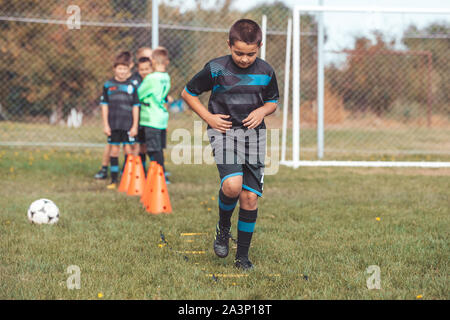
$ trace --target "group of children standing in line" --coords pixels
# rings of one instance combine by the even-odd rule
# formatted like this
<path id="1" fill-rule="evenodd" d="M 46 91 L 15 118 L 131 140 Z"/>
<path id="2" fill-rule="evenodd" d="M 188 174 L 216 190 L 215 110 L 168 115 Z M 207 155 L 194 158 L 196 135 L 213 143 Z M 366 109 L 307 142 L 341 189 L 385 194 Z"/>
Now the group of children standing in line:
<path id="1" fill-rule="evenodd" d="M 117 189 L 119 177 L 119 163 L 120 145 L 123 144 L 124 156 L 123 169 L 128 155 L 140 156 L 145 170 L 146 164 L 146 155 L 148 155 L 151 161 L 155 161 L 164 168 L 164 157 L 163 150 L 166 146 L 166 134 L 169 115 L 167 108 L 167 100 L 171 85 L 167 69 L 169 62 L 168 50 L 163 47 L 158 47 L 153 50 L 147 47 L 143 47 L 136 52 L 137 64 L 137 71 L 132 73 L 134 63 L 130 52 L 124 51 L 116 56 L 113 66 L 113 78 L 105 82 L 100 102 L 102 114 L 103 131 L 107 137 L 107 144 L 103 152 L 102 167 L 99 172 L 94 175 L 95 179 L 108 179 L 108 163 L 110 168 L 111 184 L 107 185 L 107 189 Z M 170 184 L 167 171 L 166 176 L 166 182 Z"/>

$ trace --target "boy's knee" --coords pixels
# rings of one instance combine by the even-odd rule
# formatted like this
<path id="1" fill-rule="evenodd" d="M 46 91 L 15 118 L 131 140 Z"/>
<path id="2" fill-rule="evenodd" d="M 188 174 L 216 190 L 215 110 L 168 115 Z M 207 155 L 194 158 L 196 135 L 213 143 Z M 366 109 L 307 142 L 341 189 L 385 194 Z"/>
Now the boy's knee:
<path id="1" fill-rule="evenodd" d="M 231 198 L 235 198 L 238 197 L 242 190 L 242 177 L 233 177 L 225 180 L 222 185 L 222 190 L 225 195 Z"/>
<path id="2" fill-rule="evenodd" d="M 240 196 L 240 198 L 241 206 L 242 206 L 247 210 L 255 210 L 257 207 L 258 195 L 252 192 L 247 190 L 243 190 Z"/>
<path id="3" fill-rule="evenodd" d="M 118 146 L 111 146 L 110 156 L 114 157 L 118 157 L 120 153 L 120 147 Z"/>

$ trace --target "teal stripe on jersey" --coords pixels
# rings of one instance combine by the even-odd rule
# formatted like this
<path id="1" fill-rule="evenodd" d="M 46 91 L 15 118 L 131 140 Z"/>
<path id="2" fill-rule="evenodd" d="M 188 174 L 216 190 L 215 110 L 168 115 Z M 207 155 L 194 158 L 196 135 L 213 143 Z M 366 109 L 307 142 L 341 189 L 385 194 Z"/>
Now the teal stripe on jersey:
<path id="1" fill-rule="evenodd" d="M 252 78 L 250 82 L 245 85 L 259 85 L 264 86 L 268 85 L 271 79 L 271 77 L 267 75 L 261 74 L 249 74 L 248 77 Z"/>

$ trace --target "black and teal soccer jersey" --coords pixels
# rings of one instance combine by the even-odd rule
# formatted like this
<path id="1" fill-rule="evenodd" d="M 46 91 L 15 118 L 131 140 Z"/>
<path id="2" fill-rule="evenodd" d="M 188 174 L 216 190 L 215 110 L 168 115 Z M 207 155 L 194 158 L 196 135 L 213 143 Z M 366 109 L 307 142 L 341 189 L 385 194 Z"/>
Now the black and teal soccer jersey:
<path id="1" fill-rule="evenodd" d="M 278 86 L 274 70 L 267 62 L 258 58 L 255 61 L 250 67 L 243 69 L 237 66 L 233 61 L 231 55 L 227 55 L 209 61 L 202 70 L 193 77 L 188 83 L 184 89 L 193 96 L 197 96 L 206 91 L 211 91 L 211 95 L 209 100 L 208 109 L 212 114 L 222 114 L 231 115 L 230 119 L 225 119 L 233 122 L 232 123 L 233 128 L 244 128 L 242 121 L 254 110 L 269 102 L 277 103 L 279 98 Z M 264 120 L 257 129 L 265 128 Z"/>
<path id="2" fill-rule="evenodd" d="M 128 80 L 130 80 L 134 86 L 138 88 L 142 82 L 143 80 L 142 78 L 138 72 L 134 72 L 130 77 Z"/>
<path id="3" fill-rule="evenodd" d="M 108 120 L 111 130 L 124 130 L 128 131 L 132 126 L 133 121 L 132 112 L 133 107 L 139 107 L 140 105 L 137 93 L 137 89 L 129 79 L 123 82 L 116 81 L 114 78 L 106 82 L 103 87 L 103 93 L 100 104 L 108 106 Z"/>

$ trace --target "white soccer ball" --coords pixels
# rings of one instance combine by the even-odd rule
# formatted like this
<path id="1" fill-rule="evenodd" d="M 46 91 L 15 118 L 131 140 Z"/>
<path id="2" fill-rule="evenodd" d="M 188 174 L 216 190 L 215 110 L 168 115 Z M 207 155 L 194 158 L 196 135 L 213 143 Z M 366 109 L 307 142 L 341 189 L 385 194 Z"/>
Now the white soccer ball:
<path id="1" fill-rule="evenodd" d="M 56 206 L 54 202 L 48 199 L 40 199 L 33 202 L 30 206 L 27 214 L 28 218 L 31 223 L 40 224 L 55 224 L 59 219 L 59 210 L 57 206 Z"/>

